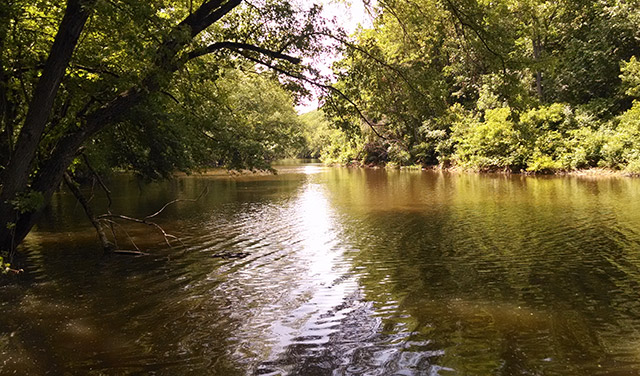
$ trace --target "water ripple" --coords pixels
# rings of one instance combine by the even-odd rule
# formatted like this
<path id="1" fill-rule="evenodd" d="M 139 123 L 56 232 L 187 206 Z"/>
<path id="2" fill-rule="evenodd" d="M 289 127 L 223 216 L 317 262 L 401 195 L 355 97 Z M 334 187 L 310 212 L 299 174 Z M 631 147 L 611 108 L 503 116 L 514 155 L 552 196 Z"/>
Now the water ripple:
<path id="1" fill-rule="evenodd" d="M 640 369 L 640 201 L 635 193 L 639 180 L 607 182 L 444 174 L 428 172 L 392 172 L 298 166 L 279 176 L 219 180 L 186 177 L 176 185 L 186 197 L 201 192 L 204 184 L 213 184 L 215 195 L 162 221 L 169 232 L 181 234 L 185 249 L 167 249 L 145 229 L 131 229 L 132 237 L 152 255 L 144 258 L 101 257 L 89 227 L 73 228 L 73 203 L 62 194 L 56 199 L 62 210 L 51 218 L 71 221 L 52 229 L 44 225 L 27 241 L 25 278 L 0 284 L 0 374 L 96 374 L 341 375 L 556 374 L 636 374 Z M 174 191 L 158 184 L 147 194 L 130 198 L 155 208 Z"/>

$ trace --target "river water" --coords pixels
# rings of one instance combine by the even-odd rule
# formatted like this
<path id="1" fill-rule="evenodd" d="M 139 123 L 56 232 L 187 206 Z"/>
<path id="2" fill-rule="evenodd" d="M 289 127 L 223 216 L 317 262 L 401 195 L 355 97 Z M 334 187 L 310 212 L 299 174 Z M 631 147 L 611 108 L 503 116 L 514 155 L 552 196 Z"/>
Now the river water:
<path id="1" fill-rule="evenodd" d="M 36 374 L 266 375 L 640 375 L 640 179 L 622 178 L 534 177 L 331 168 L 317 164 L 281 165 L 277 176 L 223 177 L 191 176 L 160 184 L 143 185 L 127 175 L 112 180 L 115 213 L 144 217 L 174 198 L 194 198 L 207 187 L 209 192 L 196 202 L 183 201 L 171 206 L 157 218 L 157 223 L 184 243 L 168 249 L 156 228 L 127 224 L 120 231 L 120 248 L 132 248 L 123 230 L 147 256 L 103 256 L 81 209 L 68 192 L 57 194 L 43 221 L 27 240 L 23 248 L 25 272 L 0 282 L 0 374 Z M 97 191 L 93 203 L 104 208 L 105 200 Z"/>

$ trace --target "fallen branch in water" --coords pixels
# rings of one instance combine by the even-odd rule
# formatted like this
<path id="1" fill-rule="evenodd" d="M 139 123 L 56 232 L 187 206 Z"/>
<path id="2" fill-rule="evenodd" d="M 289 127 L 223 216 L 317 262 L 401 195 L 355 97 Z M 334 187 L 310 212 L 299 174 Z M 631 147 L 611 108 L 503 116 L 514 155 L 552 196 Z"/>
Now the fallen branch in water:
<path id="1" fill-rule="evenodd" d="M 174 235 L 168 233 L 158 224 L 149 220 L 158 216 L 168 207 L 179 202 L 196 202 L 208 192 L 208 186 L 194 199 L 179 199 L 173 200 L 163 205 L 159 210 L 154 213 L 144 217 L 142 219 L 119 214 L 115 214 L 110 212 L 100 215 L 95 218 L 99 221 L 104 221 L 112 225 L 116 225 L 123 229 L 129 240 L 136 250 L 135 251 L 119 250 L 113 253 L 135 255 L 145 255 L 146 253 L 141 251 L 132 238 L 116 220 L 132 222 L 153 227 L 159 231 L 162 235 L 166 244 L 171 248 L 174 248 L 170 241 L 178 241 L 184 248 L 185 246 L 181 239 Z"/>
<path id="2" fill-rule="evenodd" d="M 90 162 L 86 154 L 83 151 L 81 154 L 86 166 L 93 176 L 94 182 L 97 181 L 100 186 L 105 194 L 108 201 L 107 213 L 111 213 L 111 209 L 113 202 L 111 192 L 108 188 L 104 182 L 102 178 L 95 169 Z M 112 235 L 114 248 L 117 248 L 118 246 L 117 238 L 114 227 L 115 222 L 110 222 L 109 227 Z"/>
<path id="3" fill-rule="evenodd" d="M 131 236 L 117 220 L 132 222 L 149 226 L 155 228 L 163 237 L 166 244 L 171 248 L 173 248 L 171 241 L 177 241 L 184 247 L 184 243 L 176 236 L 168 233 L 158 224 L 149 220 L 158 216 L 168 207 L 179 202 L 196 202 L 208 192 L 208 187 L 203 190 L 195 199 L 179 199 L 173 200 L 165 204 L 156 212 L 146 216 L 141 219 L 124 215 L 111 213 L 111 208 L 112 202 L 109 190 L 96 173 L 91 168 L 93 174 L 99 179 L 99 183 L 107 195 L 109 202 L 108 213 L 96 216 L 93 212 L 88 200 L 84 196 L 81 191 L 78 184 L 68 172 L 65 172 L 64 179 L 66 185 L 84 209 L 85 213 L 95 229 L 102 246 L 105 253 L 110 253 L 140 256 L 149 254 L 141 251 Z M 117 235 L 116 226 L 122 230 L 125 234 L 135 250 L 118 249 Z M 103 224 L 110 227 L 113 241 L 110 241 L 104 230 Z"/>
<path id="4" fill-rule="evenodd" d="M 167 233 L 161 226 L 154 222 L 149 221 L 145 219 L 141 219 L 117 214 L 104 214 L 97 217 L 98 220 L 111 220 L 118 219 L 131 222 L 147 225 L 156 228 L 162 234 L 167 245 L 171 248 L 173 248 L 169 239 L 177 240 L 182 243 L 179 238 L 173 235 Z"/>
<path id="5" fill-rule="evenodd" d="M 87 217 L 95 229 L 104 251 L 109 252 L 113 249 L 113 245 L 108 239 L 101 222 L 99 220 L 93 213 L 93 211 L 89 203 L 80 190 L 79 185 L 71 176 L 68 172 L 63 173 L 64 182 L 83 208 Z"/>

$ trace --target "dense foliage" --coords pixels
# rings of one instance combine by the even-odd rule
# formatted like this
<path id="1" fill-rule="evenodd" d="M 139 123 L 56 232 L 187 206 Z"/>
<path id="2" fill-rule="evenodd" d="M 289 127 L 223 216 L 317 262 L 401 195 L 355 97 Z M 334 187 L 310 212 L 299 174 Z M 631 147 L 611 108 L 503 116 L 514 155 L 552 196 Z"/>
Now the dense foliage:
<path id="1" fill-rule="evenodd" d="M 319 159 L 328 164 L 340 164 L 344 165 L 348 164 L 353 160 L 358 159 L 361 146 L 361 137 L 354 136 L 350 136 L 344 131 L 333 126 L 326 118 L 326 114 L 321 110 L 315 110 L 304 114 L 299 117 L 303 125 L 302 131 L 303 141 L 303 148 L 299 153 L 300 157 Z"/>
<path id="2" fill-rule="evenodd" d="M 223 70 L 215 81 L 211 81 L 208 72 L 191 72 L 189 77 L 177 77 L 172 96 L 160 93 L 150 98 L 142 105 L 130 111 L 124 119 L 112 128 L 107 129 L 86 146 L 86 152 L 93 167 L 106 174 L 115 169 L 135 172 L 145 179 L 169 178 L 176 171 L 192 172 L 211 167 L 223 167 L 237 169 L 269 169 L 273 160 L 292 156 L 299 151 L 302 140 L 300 134 L 301 124 L 295 111 L 291 93 L 282 88 L 279 82 L 272 77 L 256 73 L 250 66 L 246 71 L 236 70 Z M 88 173 L 82 159 L 78 159 L 80 173 Z"/>
<path id="3" fill-rule="evenodd" d="M 300 63 L 302 57 L 320 54 L 328 47 L 321 42 L 330 27 L 320 16 L 320 7 L 278 0 L 126 1 L 96 0 L 11 0 L 0 3 L 0 196 L 0 251 L 12 251 L 30 230 L 39 214 L 64 179 L 125 168 L 149 179 L 167 177 L 176 170 L 189 171 L 212 166 L 235 168 L 268 168 L 271 160 L 291 155 L 301 149 L 300 123 L 293 108 L 294 95 L 304 94 L 304 87 L 294 78 L 310 71 Z"/>
<path id="4" fill-rule="evenodd" d="M 339 80 L 337 85 L 352 101 L 334 92 L 325 98 L 325 110 L 333 122 L 362 140 L 357 156 L 359 161 L 381 164 L 458 166 L 478 170 L 499 170 L 545 172 L 593 167 L 605 167 L 640 173 L 640 144 L 637 137 L 640 131 L 640 103 L 632 101 L 640 96 L 640 4 L 637 0 L 560 1 L 533 0 L 386 0 L 377 2 L 373 29 L 360 29 L 344 47 L 343 59 L 334 66 Z"/>

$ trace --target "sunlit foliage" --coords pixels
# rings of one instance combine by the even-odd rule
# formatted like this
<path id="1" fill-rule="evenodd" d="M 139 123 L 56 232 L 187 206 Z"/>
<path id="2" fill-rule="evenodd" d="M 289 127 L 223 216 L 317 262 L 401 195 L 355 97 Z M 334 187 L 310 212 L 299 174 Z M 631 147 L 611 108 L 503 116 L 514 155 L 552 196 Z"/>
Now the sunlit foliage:
<path id="1" fill-rule="evenodd" d="M 492 1 L 446 0 L 388 1 L 378 1 L 371 10 L 376 16 L 373 29 L 360 29 L 344 47 L 344 58 L 334 66 L 339 85 L 351 97 L 352 104 L 336 93 L 327 96 L 325 109 L 334 123 L 367 140 L 361 150 L 361 160 L 375 160 L 379 164 L 455 165 L 473 169 L 545 172 L 591 167 L 605 167 L 635 171 L 634 162 L 632 99 L 640 96 L 640 70 L 637 58 L 640 54 L 640 4 L 636 1 L 608 0 L 587 1 L 508 0 Z M 363 127 L 362 114 L 383 137 L 374 137 L 370 127 Z M 352 114 L 345 120 L 344 112 Z"/>

